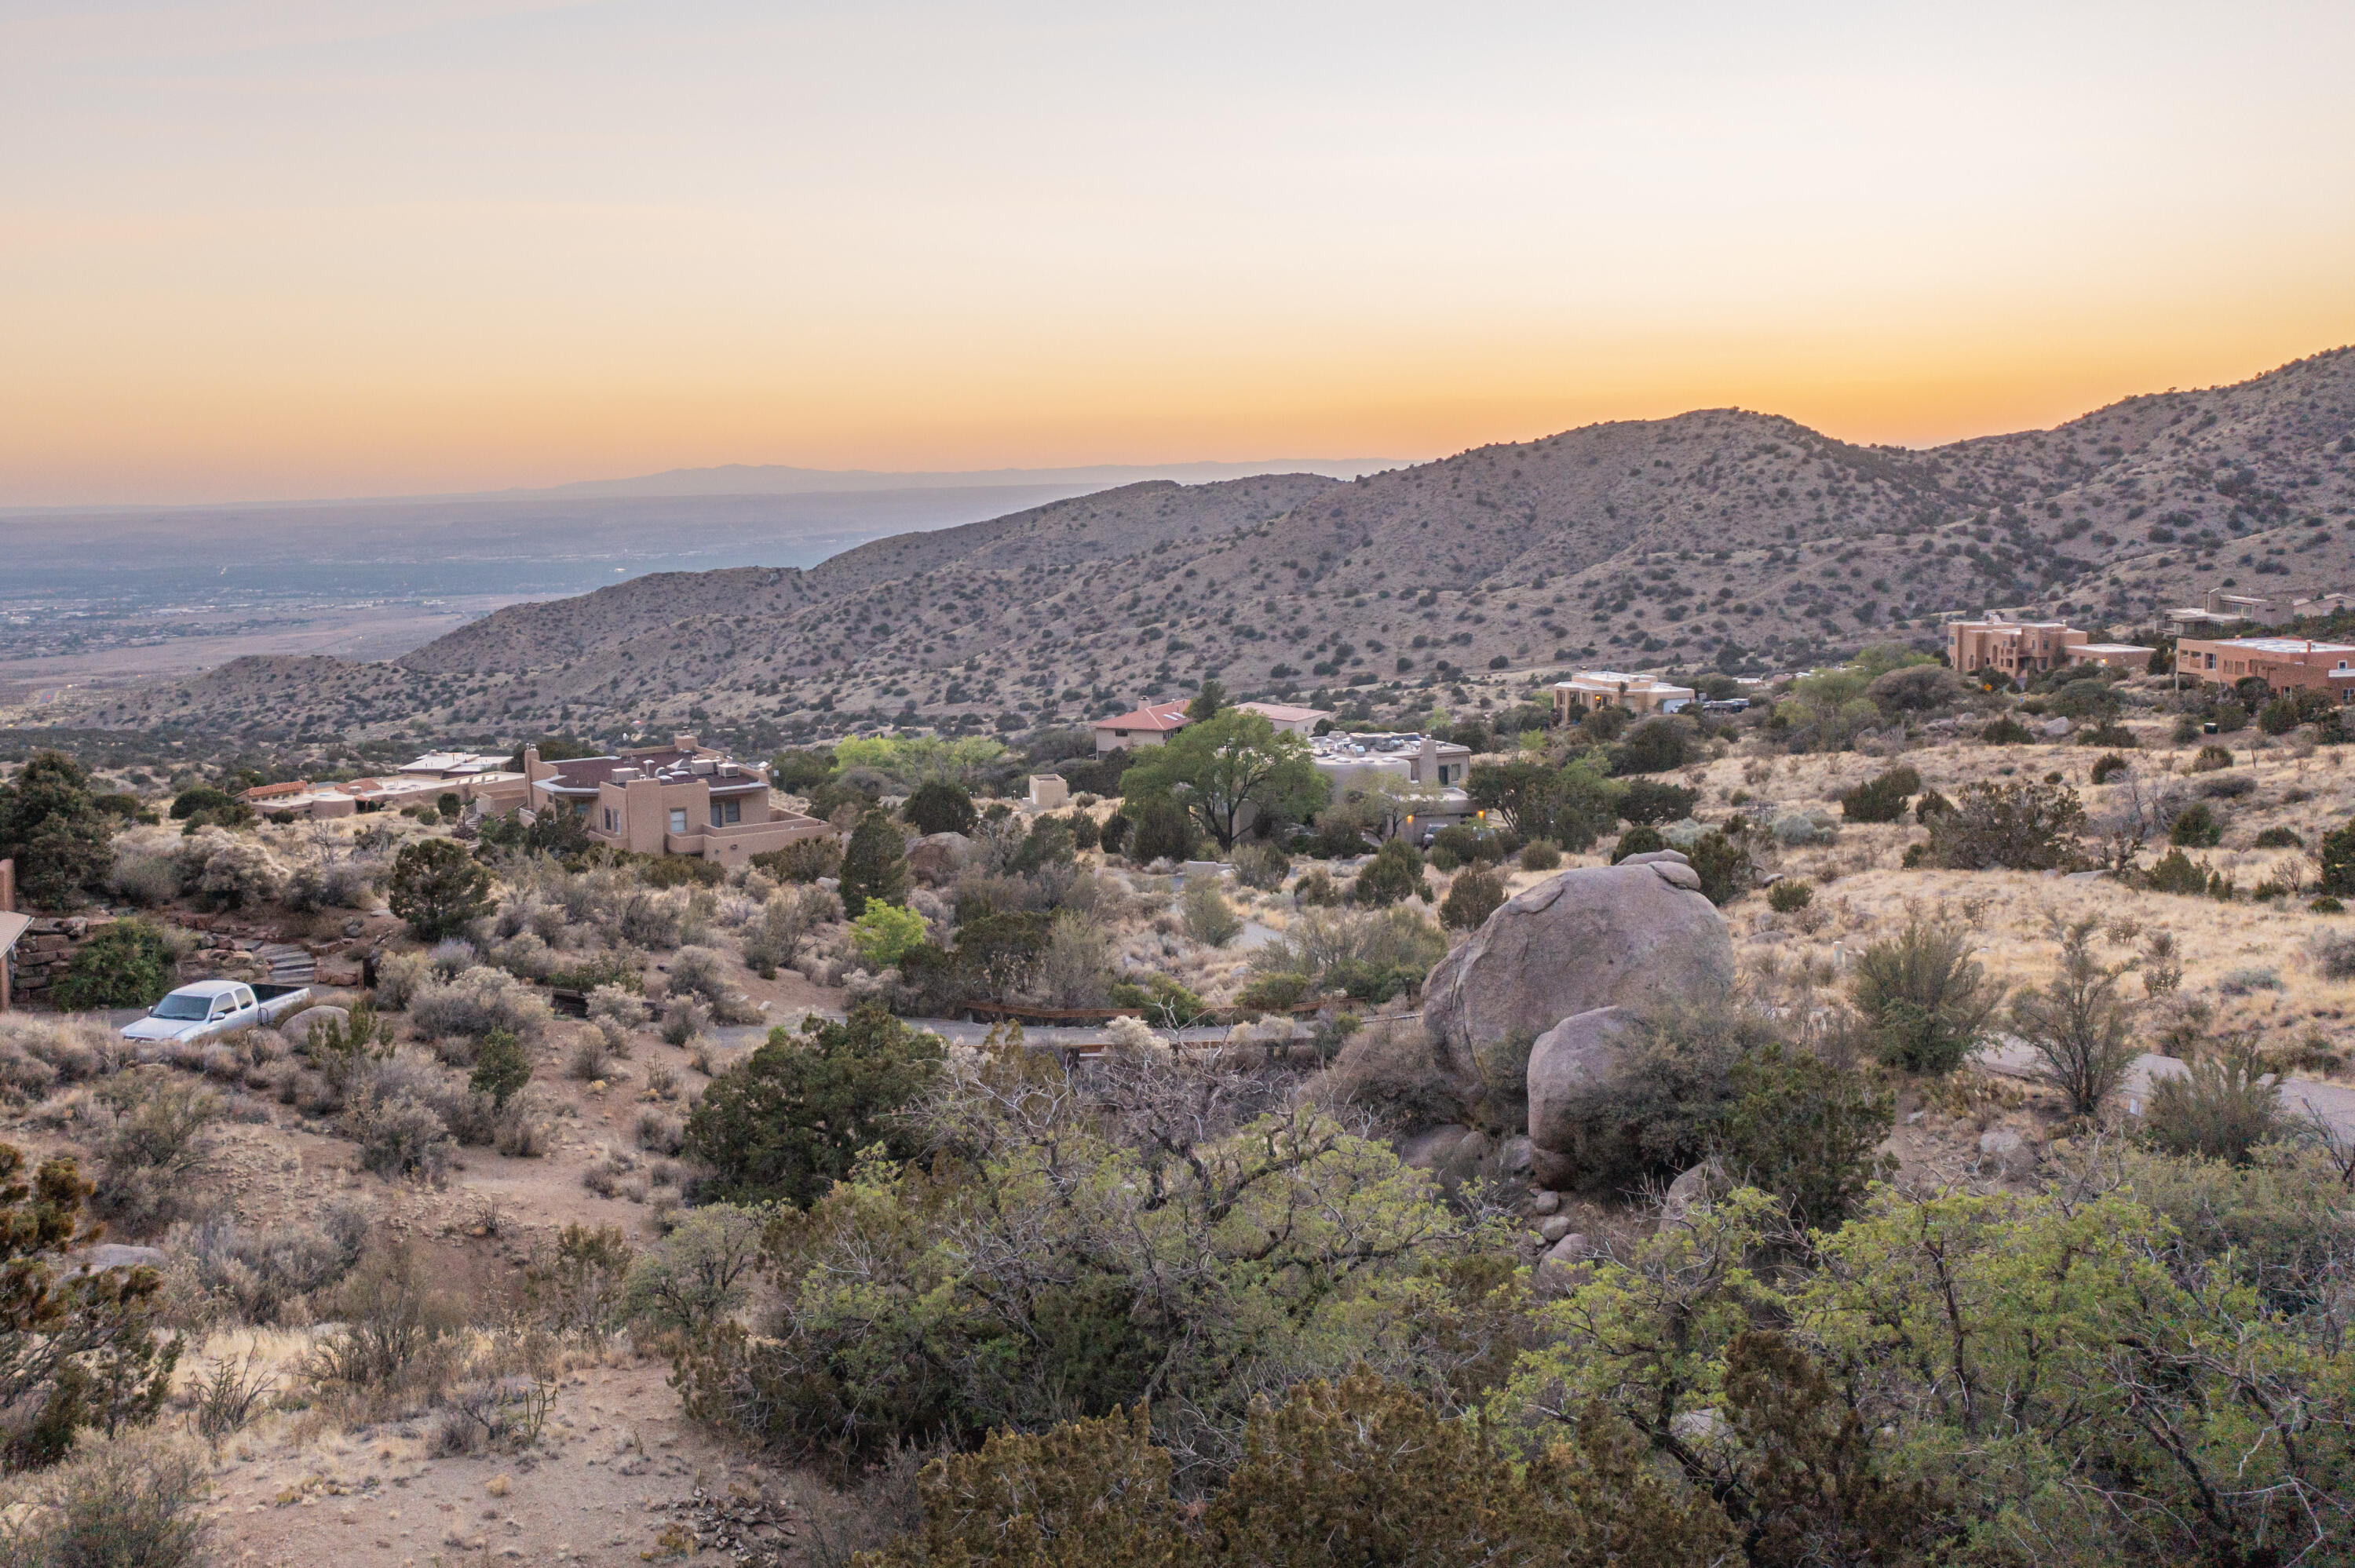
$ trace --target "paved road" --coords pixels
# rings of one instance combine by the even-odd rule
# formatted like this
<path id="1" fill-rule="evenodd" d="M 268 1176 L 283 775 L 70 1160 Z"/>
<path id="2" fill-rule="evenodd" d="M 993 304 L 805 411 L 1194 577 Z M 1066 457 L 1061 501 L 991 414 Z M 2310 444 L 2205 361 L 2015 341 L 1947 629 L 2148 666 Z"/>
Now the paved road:
<path id="1" fill-rule="evenodd" d="M 2294 1117 L 2311 1111 L 2343 1134 L 2355 1138 L 2355 1086 L 2293 1078 L 2281 1086 L 2282 1102 Z M 2136 1060 L 2121 1094 L 2128 1114 L 2140 1115 L 2155 1080 L 2183 1075 L 2190 1069 L 2180 1059 L 2147 1053 Z M 2035 1078 L 2036 1055 L 2026 1044 L 2007 1041 L 1982 1054 L 1977 1060 L 1988 1070 L 2023 1079 Z"/>
<path id="2" fill-rule="evenodd" d="M 1102 1026 L 1023 1025 L 1024 1043 L 1034 1047 L 1086 1048 L 1104 1045 L 1108 1037 Z M 912 1026 L 935 1033 L 953 1043 L 978 1045 L 986 1040 L 994 1025 L 971 1022 L 930 1019 L 908 1021 Z M 716 1027 L 711 1033 L 724 1047 L 746 1047 L 763 1042 L 772 1024 L 765 1022 L 758 1025 Z M 1204 1026 L 1178 1031 L 1176 1038 L 1186 1044 L 1217 1043 L 1227 1039 L 1227 1026 Z M 776 1021 L 789 1028 L 797 1027 L 808 1010 L 794 1009 L 780 1016 Z M 817 1009 L 821 1015 L 839 1021 L 843 1013 Z"/>

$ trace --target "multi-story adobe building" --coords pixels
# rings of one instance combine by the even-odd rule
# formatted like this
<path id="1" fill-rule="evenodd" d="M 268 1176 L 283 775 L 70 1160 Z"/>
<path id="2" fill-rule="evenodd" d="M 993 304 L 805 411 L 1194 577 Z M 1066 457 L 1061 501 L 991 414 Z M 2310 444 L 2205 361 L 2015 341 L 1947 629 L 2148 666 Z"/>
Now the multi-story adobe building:
<path id="1" fill-rule="evenodd" d="M 734 865 L 794 842 L 833 833 L 826 821 L 775 805 L 764 766 L 733 761 L 699 743 L 692 734 L 679 734 L 668 747 L 632 749 L 598 757 L 543 762 L 533 746 L 525 749 L 528 810 L 574 811 L 591 840 L 637 853 L 693 855 Z"/>
<path id="2" fill-rule="evenodd" d="M 2018 621 L 1993 616 L 1976 621 L 1956 620 L 1948 623 L 1950 664 L 1957 673 L 1968 674 L 1989 669 L 2013 679 L 2083 662 L 2119 669 L 2147 669 L 2154 649 L 2135 645 L 2092 642 L 2088 633 L 2060 621 Z"/>
<path id="3" fill-rule="evenodd" d="M 2343 705 L 2355 698 L 2355 645 L 2283 637 L 2254 637 L 2221 640 L 2181 639 L 2177 645 L 2177 673 L 2186 677 L 2229 685 L 2249 678 L 2262 679 L 2272 691 L 2309 690 L 2334 693 L 2334 700 Z"/>

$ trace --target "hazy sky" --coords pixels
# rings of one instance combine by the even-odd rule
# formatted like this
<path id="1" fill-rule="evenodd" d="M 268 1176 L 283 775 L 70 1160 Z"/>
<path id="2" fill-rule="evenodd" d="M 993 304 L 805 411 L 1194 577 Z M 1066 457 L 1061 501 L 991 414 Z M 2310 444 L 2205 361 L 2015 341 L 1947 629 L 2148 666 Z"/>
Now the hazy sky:
<path id="1" fill-rule="evenodd" d="M 728 461 L 932 469 L 1299 455 L 1423 457 L 1586 423 L 1731 404 L 1786 413 L 1850 440 L 1919 442 L 2057 421 L 2131 392 L 2236 379 L 2355 336 L 2355 5 L 926 5 L 513 0 L 0 0 L 0 504 L 410 493 L 544 483 Z"/>

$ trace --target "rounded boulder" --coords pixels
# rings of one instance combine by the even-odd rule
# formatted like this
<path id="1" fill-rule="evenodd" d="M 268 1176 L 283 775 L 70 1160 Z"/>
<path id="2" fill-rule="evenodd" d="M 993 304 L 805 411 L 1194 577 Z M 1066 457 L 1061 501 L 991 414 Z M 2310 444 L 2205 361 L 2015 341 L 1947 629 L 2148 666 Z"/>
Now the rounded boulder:
<path id="1" fill-rule="evenodd" d="M 1555 1154 L 1567 1154 L 1577 1147 L 1573 1108 L 1583 1092 L 1614 1077 L 1621 1051 L 1635 1021 L 1633 1013 L 1624 1007 L 1604 1007 L 1572 1015 L 1540 1035 L 1532 1049 L 1528 1068 L 1529 1127 L 1532 1144 Z"/>
<path id="2" fill-rule="evenodd" d="M 1476 1104 L 1502 1093 L 1517 1097 L 1523 1084 L 1491 1081 L 1524 1071 L 1512 1046 L 1536 1038 L 1572 1016 L 1614 1006 L 1639 1009 L 1671 1001 L 1715 1004 L 1730 995 L 1734 980 L 1733 950 L 1728 928 L 1681 854 L 1660 851 L 1614 866 L 1570 869 L 1509 899 L 1433 969 L 1425 985 L 1423 1017 L 1426 1031 L 1460 1092 Z"/>

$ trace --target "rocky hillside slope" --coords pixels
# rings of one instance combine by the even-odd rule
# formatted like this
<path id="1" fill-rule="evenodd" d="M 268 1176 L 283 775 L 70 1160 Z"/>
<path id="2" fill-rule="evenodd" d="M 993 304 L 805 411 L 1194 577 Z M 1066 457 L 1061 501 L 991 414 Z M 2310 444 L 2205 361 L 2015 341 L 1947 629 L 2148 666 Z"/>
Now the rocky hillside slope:
<path id="1" fill-rule="evenodd" d="M 877 540 L 807 571 L 751 569 L 650 577 L 574 599 L 512 607 L 386 666 L 342 667 L 330 661 L 241 660 L 184 684 L 109 699 L 95 722 L 120 726 L 197 722 L 282 734 L 345 732 L 411 716 L 440 726 L 657 726 L 690 718 L 826 726 L 851 713 L 943 721 L 1093 714 L 1219 674 L 1233 691 L 1397 690 L 1492 667 L 1793 664 L 1879 637 L 1933 638 L 1943 611 L 2032 608 L 2096 626 L 2136 623 L 2211 586 L 2292 595 L 2355 587 L 2355 353 L 2342 348 L 2228 387 L 2136 397 L 2060 427 L 1919 450 L 1848 445 L 1781 418 L 1732 409 L 1594 426 L 1344 482 L 1300 474 L 1204 485 L 1136 484 L 955 529 Z"/>

